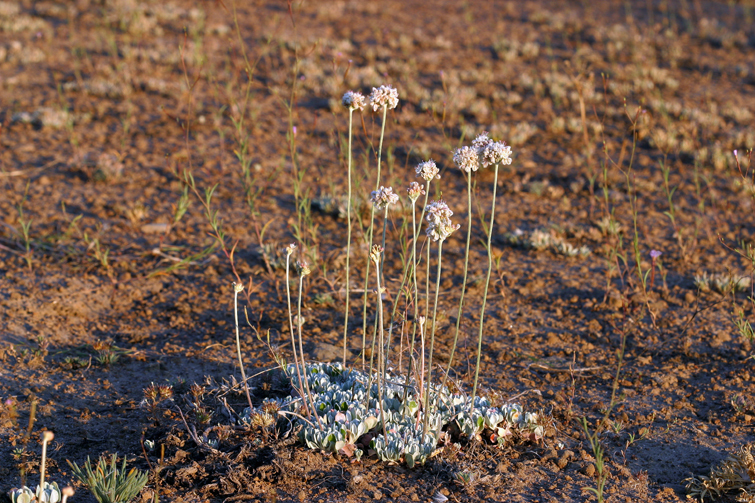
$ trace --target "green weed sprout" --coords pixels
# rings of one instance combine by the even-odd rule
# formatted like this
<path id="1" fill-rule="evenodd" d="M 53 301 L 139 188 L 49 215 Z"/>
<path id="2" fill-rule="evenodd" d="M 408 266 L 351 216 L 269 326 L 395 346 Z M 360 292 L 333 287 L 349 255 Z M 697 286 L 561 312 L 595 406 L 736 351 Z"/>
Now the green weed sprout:
<path id="1" fill-rule="evenodd" d="M 127 472 L 126 467 L 127 463 L 125 457 L 119 470 L 117 463 L 117 454 L 112 454 L 109 465 L 104 456 L 100 458 L 94 470 L 88 456 L 82 470 L 76 463 L 68 462 L 75 476 L 94 496 L 99 503 L 128 503 L 139 494 L 148 481 L 148 473 L 133 468 Z"/>

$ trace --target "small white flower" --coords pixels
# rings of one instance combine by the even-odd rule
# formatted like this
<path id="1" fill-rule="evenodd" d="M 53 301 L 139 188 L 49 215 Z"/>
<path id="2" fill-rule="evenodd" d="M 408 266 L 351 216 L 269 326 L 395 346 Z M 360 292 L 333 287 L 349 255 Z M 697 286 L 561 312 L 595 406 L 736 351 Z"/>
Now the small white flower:
<path id="1" fill-rule="evenodd" d="M 399 196 L 392 191 L 394 190 L 390 187 L 385 187 L 381 186 L 379 190 L 371 192 L 371 201 L 375 206 L 376 209 L 381 210 L 385 209 L 391 204 L 396 204 L 399 200 Z"/>
<path id="2" fill-rule="evenodd" d="M 418 164 L 415 170 L 418 176 L 422 178 L 427 181 L 440 178 L 439 170 L 435 162 L 431 159 L 429 160 Z"/>
<path id="3" fill-rule="evenodd" d="M 467 173 L 478 170 L 480 166 L 479 153 L 479 149 L 468 146 L 463 146 L 454 152 L 453 160 L 461 170 Z"/>
<path id="4" fill-rule="evenodd" d="M 363 110 L 366 105 L 365 97 L 361 93 L 352 91 L 347 91 L 344 95 L 342 99 L 342 104 L 347 107 L 353 110 Z"/>
<path id="5" fill-rule="evenodd" d="M 482 166 L 486 167 L 500 163 L 504 165 L 509 165 L 513 162 L 510 158 L 511 152 L 511 147 L 506 145 L 504 142 L 490 142 L 483 148 L 481 153 L 482 161 Z"/>
<path id="6" fill-rule="evenodd" d="M 482 149 L 493 141 L 489 138 L 488 132 L 484 131 L 473 140 L 472 146 L 478 149 Z"/>
<path id="7" fill-rule="evenodd" d="M 444 241 L 453 232 L 461 226 L 455 225 L 451 222 L 451 217 L 453 213 L 445 202 L 441 201 L 434 201 L 427 205 L 426 209 L 428 225 L 427 235 L 435 241 Z"/>
<path id="8" fill-rule="evenodd" d="M 389 109 L 394 109 L 398 104 L 398 92 L 396 89 L 386 85 L 383 85 L 378 88 L 373 87 L 372 92 L 369 97 L 370 103 L 374 111 L 376 112 L 380 109 L 385 106 Z"/>
<path id="9" fill-rule="evenodd" d="M 419 183 L 415 182 L 411 182 L 407 190 L 409 197 L 412 202 L 417 202 L 416 201 L 420 196 L 425 194 L 425 191 Z"/>

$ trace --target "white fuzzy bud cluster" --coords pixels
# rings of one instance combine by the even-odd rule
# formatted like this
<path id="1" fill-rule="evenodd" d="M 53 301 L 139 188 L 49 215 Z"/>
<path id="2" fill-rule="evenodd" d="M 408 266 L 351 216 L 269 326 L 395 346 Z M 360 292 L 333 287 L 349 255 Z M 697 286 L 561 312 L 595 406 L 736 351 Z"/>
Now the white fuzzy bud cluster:
<path id="1" fill-rule="evenodd" d="M 454 225 L 451 220 L 453 213 L 445 202 L 441 201 L 434 201 L 427 205 L 426 210 L 428 225 L 427 235 L 435 241 L 444 241 L 452 233 L 460 227 L 458 224 Z"/>
<path id="2" fill-rule="evenodd" d="M 352 91 L 347 91 L 344 95 L 342 99 L 342 104 L 352 110 L 362 110 L 366 107 L 366 102 L 365 98 L 361 93 Z"/>
<path id="3" fill-rule="evenodd" d="M 422 178 L 427 181 L 440 178 L 439 170 L 435 162 L 431 159 L 417 165 L 415 169 L 417 176 Z"/>
<path id="4" fill-rule="evenodd" d="M 407 190 L 409 197 L 413 203 L 417 200 L 420 196 L 425 194 L 425 190 L 422 187 L 418 182 L 411 182 Z"/>
<path id="5" fill-rule="evenodd" d="M 456 150 L 453 159 L 459 168 L 468 173 L 476 171 L 481 167 L 485 168 L 496 164 L 509 165 L 513 162 L 510 157 L 511 153 L 511 147 L 506 145 L 505 142 L 495 142 L 489 137 L 487 132 L 483 132 L 474 139 L 471 146 L 465 146 Z"/>
<path id="6" fill-rule="evenodd" d="M 399 101 L 398 96 L 398 92 L 396 89 L 386 85 L 383 85 L 378 88 L 373 87 L 372 92 L 369 97 L 370 103 L 375 112 L 386 106 L 389 109 L 393 109 L 397 107 Z"/>
<path id="7" fill-rule="evenodd" d="M 381 186 L 379 190 L 371 192 L 371 201 L 375 206 L 375 208 L 379 210 L 383 210 L 387 208 L 390 204 L 396 204 L 399 200 L 399 196 L 392 191 L 394 190 L 390 187 L 385 187 Z"/>

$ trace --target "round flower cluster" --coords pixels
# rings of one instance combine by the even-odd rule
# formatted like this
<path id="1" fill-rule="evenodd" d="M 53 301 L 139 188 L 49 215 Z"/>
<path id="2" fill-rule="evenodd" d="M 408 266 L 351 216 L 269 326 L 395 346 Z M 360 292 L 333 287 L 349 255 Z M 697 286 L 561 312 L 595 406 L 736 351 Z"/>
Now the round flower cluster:
<path id="1" fill-rule="evenodd" d="M 500 163 L 504 165 L 509 165 L 513 162 L 510 157 L 511 151 L 511 147 L 506 145 L 504 142 L 490 142 L 481 150 L 482 166 L 486 167 Z"/>
<path id="2" fill-rule="evenodd" d="M 383 85 L 378 88 L 373 88 L 369 98 L 373 111 L 377 111 L 384 106 L 390 109 L 394 109 L 398 104 L 398 90 L 389 86 Z"/>
<path id="3" fill-rule="evenodd" d="M 411 182 L 407 190 L 409 197 L 412 202 L 417 202 L 416 201 L 420 196 L 425 194 L 425 191 L 419 183 L 415 182 Z"/>
<path id="4" fill-rule="evenodd" d="M 418 176 L 422 178 L 427 181 L 440 178 L 439 170 L 435 162 L 432 159 L 418 164 L 415 170 Z"/>
<path id="5" fill-rule="evenodd" d="M 509 165 L 513 162 L 510 157 L 511 153 L 511 147 L 506 145 L 505 142 L 495 142 L 489 137 L 487 132 L 483 132 L 474 139 L 471 147 L 467 146 L 462 147 L 456 150 L 453 159 L 459 168 L 468 173 L 478 170 L 481 165 L 484 168 L 497 164 Z"/>
<path id="6" fill-rule="evenodd" d="M 475 138 L 472 143 L 472 146 L 478 149 L 483 148 L 487 145 L 493 141 L 489 137 L 488 133 L 484 131 Z"/>
<path id="7" fill-rule="evenodd" d="M 468 173 L 478 170 L 480 165 L 479 158 L 479 149 L 474 147 L 464 146 L 458 149 L 457 149 L 453 157 L 453 160 L 461 170 Z"/>
<path id="8" fill-rule="evenodd" d="M 371 192 L 371 201 L 375 206 L 376 209 L 381 210 L 385 209 L 391 204 L 396 204 L 399 200 L 399 196 L 392 191 L 394 190 L 390 187 L 385 187 L 381 186 L 379 190 Z"/>
<path id="9" fill-rule="evenodd" d="M 453 232 L 461 226 L 455 225 L 451 222 L 451 217 L 453 213 L 445 202 L 441 200 L 439 201 L 434 201 L 427 205 L 426 209 L 428 225 L 427 235 L 435 241 L 444 241 Z"/>
<path id="10" fill-rule="evenodd" d="M 297 263 L 299 270 L 301 276 L 305 276 L 310 275 L 311 271 L 308 264 L 305 260 L 300 260 L 302 261 L 297 261 Z"/>
<path id="11" fill-rule="evenodd" d="M 361 93 L 352 91 L 347 91 L 344 95 L 342 99 L 342 104 L 347 107 L 353 110 L 363 110 L 366 105 L 365 97 Z"/>

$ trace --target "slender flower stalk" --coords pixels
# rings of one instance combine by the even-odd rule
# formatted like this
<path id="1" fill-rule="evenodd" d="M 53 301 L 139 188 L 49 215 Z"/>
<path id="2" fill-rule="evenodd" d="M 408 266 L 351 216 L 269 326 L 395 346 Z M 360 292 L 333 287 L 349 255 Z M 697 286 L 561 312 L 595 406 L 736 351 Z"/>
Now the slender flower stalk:
<path id="1" fill-rule="evenodd" d="M 295 365 L 298 380 L 299 388 L 302 398 L 304 395 L 304 382 L 302 378 L 302 372 L 306 372 L 303 363 L 303 353 L 302 356 L 302 368 L 300 369 L 297 353 L 297 348 L 293 325 L 293 317 L 290 290 L 290 278 L 289 274 L 290 268 L 290 258 L 296 248 L 296 244 L 290 244 L 286 249 L 286 289 L 290 332 Z M 309 416 L 307 401 L 303 400 L 305 411 Z"/>
<path id="2" fill-rule="evenodd" d="M 380 249 L 381 256 L 378 262 L 380 268 L 377 272 L 381 279 L 382 284 L 383 272 L 384 251 L 386 236 L 386 232 L 388 217 L 388 209 L 390 205 L 396 204 L 399 200 L 399 196 L 393 192 L 391 187 L 385 187 L 381 186 L 379 190 L 371 192 L 371 201 L 375 209 L 383 211 L 383 219 L 382 242 Z M 372 348 L 374 352 L 375 341 L 377 336 L 378 321 L 376 316 L 374 326 L 372 344 Z M 373 360 L 371 355 L 370 362 L 370 371 L 372 370 Z M 382 290 L 378 292 L 382 295 Z"/>
<path id="3" fill-rule="evenodd" d="M 417 263 L 416 258 L 419 230 L 415 224 L 415 214 L 413 205 L 413 246 L 412 257 L 413 297 L 415 312 L 409 355 L 413 358 L 416 338 L 417 324 L 419 319 L 418 314 L 419 292 L 417 278 Z M 419 221 L 421 226 L 425 213 L 428 202 L 430 182 L 434 179 L 440 179 L 439 171 L 434 161 L 430 160 L 419 164 L 416 169 L 417 176 L 425 179 L 425 189 L 421 192 L 425 196 Z M 427 262 L 428 264 L 426 286 L 426 299 L 425 314 L 427 314 L 428 308 L 427 303 L 429 287 L 429 245 Z M 411 360 L 409 361 L 410 366 L 407 372 L 407 379 L 406 383 L 408 386 L 409 381 L 409 375 L 411 371 Z M 404 393 L 404 401 L 406 400 L 409 388 L 406 385 Z"/>
<path id="4" fill-rule="evenodd" d="M 323 426 L 317 412 L 309 385 L 304 358 L 302 336 L 302 325 L 301 308 L 302 300 L 303 278 L 311 273 L 307 263 L 301 260 L 298 264 L 300 269 L 299 282 L 297 314 L 298 339 L 299 345 L 299 351 L 301 358 L 302 371 L 305 390 L 309 400 L 312 412 L 316 419 L 319 429 L 322 430 Z"/>
<path id="5" fill-rule="evenodd" d="M 488 267 L 480 315 L 477 354 L 475 370 L 475 374 L 470 411 L 473 409 L 478 385 L 482 345 L 482 341 L 486 303 L 492 268 L 492 251 L 491 246 L 493 230 L 495 226 L 495 212 L 497 188 L 498 170 L 501 164 L 511 165 L 512 160 L 510 159 L 511 149 L 502 142 L 491 142 L 483 148 L 481 154 L 483 167 L 494 164 L 494 176 L 492 206 L 488 231 L 487 243 L 488 259 Z"/>
<path id="6" fill-rule="evenodd" d="M 427 193 L 418 182 L 411 182 L 408 192 L 412 205 L 412 253 L 409 273 L 412 275 L 413 287 L 413 294 L 408 295 L 414 306 L 414 329 L 409 350 L 409 366 L 406 376 L 404 392 L 404 402 L 407 395 L 414 348 L 416 329 L 416 323 L 418 319 L 417 289 L 416 270 L 416 253 L 417 249 L 416 245 L 417 239 L 416 210 L 416 202 L 420 195 Z M 390 348 L 390 344 L 392 329 L 393 314 L 389 331 L 389 342 L 387 355 Z M 395 302 L 393 313 L 395 313 L 398 302 Z M 405 283 L 402 281 L 401 292 Z M 403 280 L 406 281 L 406 273 Z M 401 367 L 401 361 L 398 366 Z"/>
<path id="7" fill-rule="evenodd" d="M 378 309 L 379 329 L 380 337 L 378 353 L 378 370 L 377 375 L 378 401 L 383 431 L 383 435 L 387 438 L 386 428 L 386 424 L 383 406 L 383 388 L 385 381 L 384 342 L 383 311 L 383 307 L 381 294 L 380 267 L 381 256 L 384 251 L 381 246 L 375 245 L 372 249 L 370 256 L 376 267 L 377 297 Z"/>
<path id="8" fill-rule="evenodd" d="M 451 217 L 453 213 L 444 201 L 434 201 L 426 208 L 428 225 L 427 234 L 432 240 L 438 242 L 438 260 L 436 278 L 435 296 L 431 329 L 429 358 L 428 356 L 427 382 L 425 396 L 423 435 L 427 434 L 429 417 L 430 413 L 429 406 L 430 389 L 432 377 L 432 372 L 434 345 L 434 341 L 436 330 L 437 309 L 440 285 L 441 272 L 442 268 L 442 252 L 443 244 L 450 234 L 460 227 L 451 223 Z M 430 247 L 428 244 L 428 251 Z"/>
<path id="9" fill-rule="evenodd" d="M 420 316 L 417 321 L 417 325 L 419 326 L 420 334 L 420 359 L 419 368 L 414 369 L 417 375 L 420 403 L 422 403 L 424 397 L 423 397 L 425 350 L 425 334 L 424 330 L 426 319 L 424 316 Z M 417 427 L 419 424 L 420 416 L 418 414 L 417 419 Z"/>
<path id="10" fill-rule="evenodd" d="M 41 501 L 41 495 L 44 491 L 44 482 L 46 467 L 46 456 L 47 444 L 53 440 L 55 435 L 50 430 L 42 432 L 42 456 L 40 468 L 40 482 L 38 487 L 37 496 Z"/>
<path id="11" fill-rule="evenodd" d="M 471 189 L 472 181 L 472 172 L 477 170 L 479 165 L 479 155 L 472 156 L 467 157 L 463 147 L 455 153 L 454 160 L 459 168 L 464 172 L 467 179 L 467 197 L 468 203 L 467 224 L 467 234 L 466 241 L 463 278 L 456 323 L 454 337 L 447 368 L 442 382 L 441 389 L 445 388 L 452 366 L 453 360 L 457 346 L 463 310 L 464 300 L 467 282 L 471 232 L 472 228 L 472 193 Z M 485 131 L 473 141 L 473 147 L 479 150 L 487 145 L 491 141 Z"/>
<path id="12" fill-rule="evenodd" d="M 373 88 L 372 92 L 369 98 L 370 104 L 375 112 L 382 108 L 382 121 L 378 152 L 377 169 L 376 192 L 380 189 L 381 173 L 382 151 L 385 129 L 387 113 L 387 109 L 394 109 L 398 104 L 398 92 L 393 88 L 384 85 L 379 88 Z M 365 273 L 364 290 L 363 322 L 362 341 L 362 366 L 364 371 L 365 363 L 366 330 L 367 322 L 367 305 L 368 285 L 370 265 L 370 260 L 368 260 Z M 370 250 L 373 244 L 373 238 L 375 206 L 372 206 L 370 220 L 370 225 L 368 233 L 369 244 Z"/>
<path id="13" fill-rule="evenodd" d="M 350 252 L 352 228 L 351 208 L 352 206 L 352 139 L 353 135 L 352 128 L 354 110 L 362 110 L 365 106 L 365 100 L 363 95 L 359 93 L 348 91 L 344 96 L 342 101 L 343 105 L 349 108 L 348 158 L 348 166 L 347 223 L 348 228 L 347 241 L 347 248 L 345 278 L 345 306 L 344 329 L 343 366 L 346 365 L 349 310 L 350 294 Z"/>
<path id="14" fill-rule="evenodd" d="M 248 385 L 243 365 L 242 355 L 240 343 L 240 335 L 238 317 L 238 295 L 244 288 L 243 284 L 233 283 L 234 289 L 234 312 L 235 324 L 236 338 L 237 354 L 239 362 L 241 374 L 245 392 L 250 410 L 254 409 L 253 407 L 249 392 Z"/>

